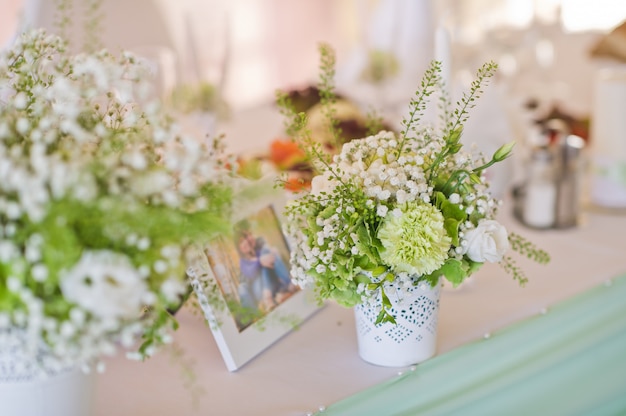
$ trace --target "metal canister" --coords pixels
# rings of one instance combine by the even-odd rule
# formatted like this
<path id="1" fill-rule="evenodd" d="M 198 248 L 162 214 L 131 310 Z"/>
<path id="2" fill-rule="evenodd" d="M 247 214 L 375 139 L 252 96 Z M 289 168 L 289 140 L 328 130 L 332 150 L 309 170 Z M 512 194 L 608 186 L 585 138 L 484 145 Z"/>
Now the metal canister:
<path id="1" fill-rule="evenodd" d="M 582 153 L 585 146 L 585 141 L 580 137 L 575 135 L 569 134 L 568 130 L 560 123 L 549 123 L 547 127 L 552 130 L 552 134 L 556 135 L 554 143 L 556 144 L 556 201 L 554 226 L 557 228 L 569 228 L 577 225 L 579 220 L 580 214 L 581 185 L 582 179 L 583 157 Z"/>

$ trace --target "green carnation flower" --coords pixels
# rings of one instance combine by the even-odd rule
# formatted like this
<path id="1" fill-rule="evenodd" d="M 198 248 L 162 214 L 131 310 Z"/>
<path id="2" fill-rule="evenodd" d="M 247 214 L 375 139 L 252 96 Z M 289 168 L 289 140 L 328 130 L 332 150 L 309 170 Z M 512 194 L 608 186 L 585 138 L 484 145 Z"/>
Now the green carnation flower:
<path id="1" fill-rule="evenodd" d="M 441 212 L 431 205 L 412 202 L 404 205 L 401 216 L 391 214 L 387 215 L 378 232 L 378 236 L 384 248 L 380 254 L 382 261 L 396 272 L 405 272 L 416 275 L 428 275 L 441 267 L 448 257 L 448 251 L 451 245 L 451 239 L 447 234 L 444 227 L 444 218 Z"/>

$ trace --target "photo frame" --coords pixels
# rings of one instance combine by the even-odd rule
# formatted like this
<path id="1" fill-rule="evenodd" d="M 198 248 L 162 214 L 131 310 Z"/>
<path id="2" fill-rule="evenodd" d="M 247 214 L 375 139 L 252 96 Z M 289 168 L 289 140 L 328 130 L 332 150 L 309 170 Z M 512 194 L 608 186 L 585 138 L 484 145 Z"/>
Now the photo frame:
<path id="1" fill-rule="evenodd" d="M 227 368 L 231 372 L 237 370 L 303 322 L 320 308 L 311 291 L 299 288 L 292 283 L 289 268 L 289 246 L 282 229 L 282 201 L 276 198 L 269 200 L 265 198 L 237 211 L 231 236 L 222 236 L 213 240 L 198 253 L 193 270 L 188 270 L 194 292 L 211 329 Z"/>

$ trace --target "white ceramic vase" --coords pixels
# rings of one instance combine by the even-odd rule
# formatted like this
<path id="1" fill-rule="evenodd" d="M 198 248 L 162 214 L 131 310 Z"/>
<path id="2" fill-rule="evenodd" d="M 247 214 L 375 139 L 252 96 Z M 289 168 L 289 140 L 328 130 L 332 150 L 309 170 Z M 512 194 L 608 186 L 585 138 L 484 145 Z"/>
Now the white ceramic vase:
<path id="1" fill-rule="evenodd" d="M 84 374 L 80 369 L 74 367 L 60 366 L 52 356 L 45 348 L 39 348 L 33 352 L 28 352 L 23 331 L 12 328 L 0 330 L 0 415 L 7 416 L 87 416 L 92 415 L 93 390 L 93 376 Z"/>
<path id="2" fill-rule="evenodd" d="M 428 283 L 423 282 L 411 288 L 409 294 L 401 298 L 394 294 L 388 295 L 392 305 L 391 313 L 395 316 L 396 324 L 389 323 L 375 324 L 380 306 L 371 307 L 364 305 L 356 305 L 355 310 L 355 321 L 359 354 L 363 360 L 376 365 L 391 367 L 404 367 L 420 363 L 435 355 L 436 345 L 437 323 L 441 282 L 432 288 Z"/>

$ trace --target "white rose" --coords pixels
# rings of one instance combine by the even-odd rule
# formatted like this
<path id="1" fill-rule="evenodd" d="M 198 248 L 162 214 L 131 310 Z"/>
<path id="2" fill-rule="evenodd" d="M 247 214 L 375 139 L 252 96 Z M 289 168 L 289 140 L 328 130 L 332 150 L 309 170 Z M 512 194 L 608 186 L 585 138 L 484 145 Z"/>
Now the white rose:
<path id="1" fill-rule="evenodd" d="M 485 220 L 479 223 L 477 227 L 466 232 L 464 239 L 468 244 L 464 247 L 468 258 L 476 262 L 484 262 L 486 261 L 495 263 L 500 261 L 509 248 L 508 235 L 506 228 L 494 220 Z"/>
<path id="2" fill-rule="evenodd" d="M 140 316 L 143 297 L 149 292 L 144 280 L 125 255 L 103 250 L 101 251 L 85 251 L 77 264 L 62 276 L 60 284 L 62 292 L 65 298 L 90 312 L 100 319 L 119 318 L 136 318 Z"/>
<path id="3" fill-rule="evenodd" d="M 327 170 L 324 174 L 315 176 L 312 180 L 311 185 L 311 194 L 318 195 L 322 192 L 331 192 L 336 186 L 336 181 L 331 177 L 332 173 Z"/>

